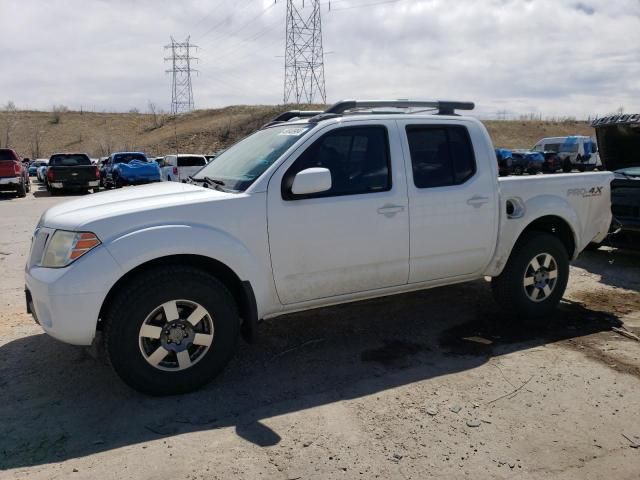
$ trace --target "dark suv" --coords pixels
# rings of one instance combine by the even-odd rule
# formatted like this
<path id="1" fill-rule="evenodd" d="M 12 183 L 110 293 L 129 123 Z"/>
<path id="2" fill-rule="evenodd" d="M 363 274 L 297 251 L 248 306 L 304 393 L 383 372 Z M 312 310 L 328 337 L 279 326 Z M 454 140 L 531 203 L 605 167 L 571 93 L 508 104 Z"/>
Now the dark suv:
<path id="1" fill-rule="evenodd" d="M 604 168 L 614 172 L 615 177 L 611 184 L 611 190 L 612 212 L 615 219 L 611 229 L 619 230 L 618 234 L 610 236 L 608 242 L 613 245 L 628 248 L 640 249 L 640 114 L 624 114 L 605 117 L 595 120 L 592 124 L 596 131 L 601 160 Z"/>

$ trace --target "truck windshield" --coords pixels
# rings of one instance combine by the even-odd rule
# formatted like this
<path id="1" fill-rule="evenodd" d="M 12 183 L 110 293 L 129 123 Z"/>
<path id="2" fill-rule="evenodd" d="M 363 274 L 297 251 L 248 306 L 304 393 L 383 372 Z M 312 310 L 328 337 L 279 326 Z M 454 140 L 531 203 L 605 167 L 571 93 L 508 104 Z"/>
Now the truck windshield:
<path id="1" fill-rule="evenodd" d="M 79 155 L 73 154 L 69 154 L 67 155 L 56 155 L 52 156 L 49 162 L 49 166 L 70 166 L 87 165 L 91 165 L 91 162 L 88 156 L 80 154 Z"/>
<path id="2" fill-rule="evenodd" d="M 236 191 L 244 191 L 261 175 L 291 146 L 315 125 L 313 124 L 300 124 L 296 125 L 281 125 L 260 130 L 242 140 L 223 152 L 213 161 L 193 176 L 194 180 L 205 180 L 205 177 L 222 182 L 224 188 Z"/>

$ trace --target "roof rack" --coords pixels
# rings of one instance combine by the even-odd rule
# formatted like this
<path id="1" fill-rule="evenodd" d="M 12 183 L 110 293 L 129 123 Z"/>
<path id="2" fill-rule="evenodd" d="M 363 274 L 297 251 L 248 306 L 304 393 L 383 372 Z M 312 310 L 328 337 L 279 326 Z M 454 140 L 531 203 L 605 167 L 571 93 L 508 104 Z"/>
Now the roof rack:
<path id="1" fill-rule="evenodd" d="M 264 125 L 262 128 L 265 128 L 277 124 L 286 122 L 293 119 L 300 118 L 307 118 L 314 117 L 324 112 L 320 111 L 310 111 L 294 110 L 290 110 L 292 111 L 287 111 L 280 114 L 276 117 Z"/>
<path id="2" fill-rule="evenodd" d="M 473 110 L 476 105 L 472 102 L 446 101 L 426 101 L 402 99 L 396 100 L 343 100 L 336 103 L 323 112 L 326 114 L 342 114 L 350 110 L 359 109 L 366 109 L 388 107 L 400 108 L 404 109 L 413 108 L 430 108 L 438 110 L 438 115 L 456 115 L 455 110 Z"/>

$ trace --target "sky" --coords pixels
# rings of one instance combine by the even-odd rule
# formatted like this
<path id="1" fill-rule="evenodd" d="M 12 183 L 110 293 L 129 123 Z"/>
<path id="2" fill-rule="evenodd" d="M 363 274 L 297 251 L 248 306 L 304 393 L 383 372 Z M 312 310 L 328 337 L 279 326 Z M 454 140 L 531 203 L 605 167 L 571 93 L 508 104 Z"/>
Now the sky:
<path id="1" fill-rule="evenodd" d="M 622 108 L 627 112 L 640 112 L 640 0 L 330 0 L 321 0 L 327 103 L 346 98 L 397 98 L 474 100 L 478 116 L 489 118 L 532 114 L 550 117 L 606 115 Z M 197 46 L 195 67 L 199 71 L 192 79 L 196 109 L 242 104 L 281 104 L 283 100 L 286 0 L 0 0 L 0 106 L 12 100 L 19 109 L 49 109 L 58 103 L 75 110 L 116 111 L 147 110 L 150 101 L 160 109 L 170 110 L 171 80 L 164 57 L 171 35 L 180 42 L 188 38 Z M 310 14 L 312 0 L 294 0 L 305 16 Z"/>

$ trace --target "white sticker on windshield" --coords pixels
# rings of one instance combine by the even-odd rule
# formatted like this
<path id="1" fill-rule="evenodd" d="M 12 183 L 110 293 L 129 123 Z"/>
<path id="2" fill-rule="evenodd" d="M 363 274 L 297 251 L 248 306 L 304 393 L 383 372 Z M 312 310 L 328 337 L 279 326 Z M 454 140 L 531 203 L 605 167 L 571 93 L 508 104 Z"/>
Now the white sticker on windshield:
<path id="1" fill-rule="evenodd" d="M 288 128 L 284 130 L 278 135 L 293 136 L 298 136 L 305 132 L 306 128 Z"/>

